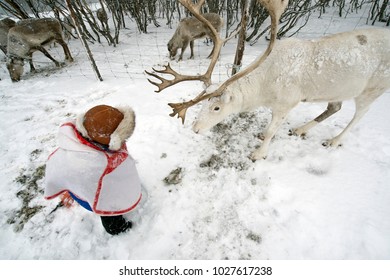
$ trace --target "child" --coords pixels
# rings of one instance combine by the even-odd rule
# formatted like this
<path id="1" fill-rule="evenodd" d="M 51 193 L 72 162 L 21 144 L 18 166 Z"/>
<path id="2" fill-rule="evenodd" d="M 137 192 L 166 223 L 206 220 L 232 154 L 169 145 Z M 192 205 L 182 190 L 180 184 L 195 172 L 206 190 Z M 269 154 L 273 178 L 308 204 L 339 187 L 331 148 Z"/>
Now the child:
<path id="1" fill-rule="evenodd" d="M 51 199 L 61 194 L 66 196 L 66 192 L 82 206 L 100 216 L 104 228 L 109 234 L 116 235 L 129 229 L 132 225 L 131 221 L 127 221 L 122 215 L 134 209 L 141 200 L 141 185 L 134 161 L 128 153 L 125 141 L 132 135 L 135 125 L 135 115 L 131 107 L 116 108 L 105 105 L 100 105 L 92 108 L 85 113 L 77 117 L 76 121 L 65 123 L 60 127 L 58 137 L 59 147 L 50 155 L 46 165 L 45 194 L 45 199 Z"/>

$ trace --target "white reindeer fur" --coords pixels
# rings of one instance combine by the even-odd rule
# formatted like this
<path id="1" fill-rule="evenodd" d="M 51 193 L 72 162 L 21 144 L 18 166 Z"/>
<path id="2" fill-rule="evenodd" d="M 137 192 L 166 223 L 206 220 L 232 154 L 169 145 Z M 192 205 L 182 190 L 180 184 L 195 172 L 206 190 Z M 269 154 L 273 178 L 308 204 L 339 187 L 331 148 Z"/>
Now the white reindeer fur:
<path id="1" fill-rule="evenodd" d="M 195 132 L 205 131 L 221 121 L 227 116 L 233 113 L 252 110 L 262 106 L 270 108 L 273 116 L 261 147 L 252 153 L 251 158 L 255 160 L 267 157 L 269 143 L 288 113 L 300 102 L 340 102 L 351 99 L 355 99 L 356 109 L 354 117 L 344 131 L 329 141 L 328 145 L 335 146 L 339 145 L 341 137 L 364 115 L 370 104 L 390 87 L 390 30 L 373 28 L 342 33 L 313 40 L 286 39 L 277 42 L 272 52 L 264 62 L 252 72 L 228 86 L 222 96 L 213 98 L 204 104 L 193 127 Z M 340 108 L 337 108 L 324 118 L 320 120 L 314 120 L 293 131 L 298 134 L 304 134 L 319 122 L 328 117 Z"/>

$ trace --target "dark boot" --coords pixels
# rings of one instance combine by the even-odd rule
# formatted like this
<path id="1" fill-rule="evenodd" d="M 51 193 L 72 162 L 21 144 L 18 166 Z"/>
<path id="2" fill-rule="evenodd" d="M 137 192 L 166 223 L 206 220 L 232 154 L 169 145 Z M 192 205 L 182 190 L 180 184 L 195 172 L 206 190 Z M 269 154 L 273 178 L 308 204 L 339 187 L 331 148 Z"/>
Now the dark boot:
<path id="1" fill-rule="evenodd" d="M 120 216 L 101 216 L 101 219 L 103 226 L 108 233 L 112 235 L 116 235 L 118 234 L 126 231 L 132 227 L 132 222 L 125 219 L 124 219 L 122 215 L 118 215 Z"/>

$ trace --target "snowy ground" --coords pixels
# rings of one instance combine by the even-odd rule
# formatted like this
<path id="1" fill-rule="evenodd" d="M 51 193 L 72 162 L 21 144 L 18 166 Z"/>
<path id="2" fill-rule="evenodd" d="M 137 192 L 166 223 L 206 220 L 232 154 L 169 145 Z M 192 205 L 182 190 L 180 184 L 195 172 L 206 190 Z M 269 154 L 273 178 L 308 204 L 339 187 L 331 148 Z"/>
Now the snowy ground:
<path id="1" fill-rule="evenodd" d="M 4 58 L 0 53 L 0 143 L 0 259 L 269 259 L 390 259 L 390 125 L 390 91 L 383 95 L 373 104 L 369 112 L 345 139 L 343 147 L 336 149 L 326 149 L 320 143 L 341 131 L 352 117 L 354 110 L 353 102 L 346 102 L 342 110 L 309 133 L 306 139 L 288 135 L 288 130 L 316 117 L 327 104 L 302 104 L 293 110 L 271 144 L 269 158 L 264 161 L 251 162 L 247 157 L 261 142 L 257 138 L 271 118 L 268 109 L 233 116 L 204 135 L 196 135 L 190 128 L 200 106 L 188 110 L 186 123 L 183 127 L 180 121 L 169 117 L 170 108 L 165 104 L 191 98 L 200 92 L 201 84 L 194 82 L 181 83 L 157 95 L 154 85 L 149 84 L 143 72 L 168 62 L 166 44 L 174 31 L 164 25 L 159 28 L 150 27 L 150 34 L 139 34 L 133 26 L 123 31 L 120 38 L 121 42 L 116 48 L 98 44 L 90 45 L 104 80 L 100 83 L 95 77 L 79 41 L 71 40 L 69 44 L 76 62 L 58 70 L 45 58 L 39 54 L 34 55 L 40 73 L 30 74 L 27 67 L 21 82 L 12 84 L 5 67 Z M 100 223 L 100 219 L 77 205 L 69 209 L 61 208 L 50 214 L 59 200 L 48 201 L 43 198 L 44 165 L 48 156 L 56 147 L 56 134 L 60 124 L 91 107 L 102 103 L 113 105 L 125 104 L 133 107 L 137 116 L 137 128 L 128 142 L 129 151 L 134 158 L 147 195 L 141 206 L 127 216 L 135 222 L 135 227 L 127 233 L 114 237 L 107 235 Z M 329 12 L 320 19 L 314 18 L 298 36 L 312 38 L 335 32 L 359 28 L 365 24 L 365 18 L 360 15 L 351 15 L 345 19 Z M 198 40 L 195 60 L 189 61 L 187 51 L 182 62 L 173 62 L 171 66 L 185 73 L 201 72 L 208 65 L 207 55 L 211 49 Z M 224 47 L 214 81 L 219 82 L 226 78 L 227 69 L 233 60 L 235 41 Z M 250 63 L 267 43 L 260 40 L 258 44 L 246 49 L 245 64 Z M 180 176 L 178 185 L 164 179 L 174 170 Z M 58 47 L 49 51 L 62 59 L 62 50 Z"/>

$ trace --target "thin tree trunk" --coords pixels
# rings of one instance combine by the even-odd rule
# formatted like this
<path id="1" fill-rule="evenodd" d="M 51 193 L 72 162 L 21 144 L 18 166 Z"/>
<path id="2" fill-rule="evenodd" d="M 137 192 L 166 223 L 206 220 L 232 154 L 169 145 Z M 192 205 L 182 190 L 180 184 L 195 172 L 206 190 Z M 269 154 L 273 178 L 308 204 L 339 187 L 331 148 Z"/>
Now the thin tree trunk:
<path id="1" fill-rule="evenodd" d="M 66 0 L 67 6 L 72 19 L 76 28 L 76 32 L 77 32 L 82 44 L 86 50 L 93 69 L 95 71 L 97 78 L 101 81 L 103 81 L 103 78 L 101 76 L 89 47 L 84 35 L 79 26 L 77 17 L 70 1 L 71 0 Z"/>
<path id="2" fill-rule="evenodd" d="M 246 30 L 248 18 L 248 1 L 246 0 L 241 0 L 241 10 L 242 14 L 241 21 L 241 29 L 239 33 L 239 37 L 237 45 L 236 53 L 234 63 L 233 62 L 232 75 L 233 75 L 238 72 L 242 64 L 242 60 L 245 48 L 246 34 Z"/>

